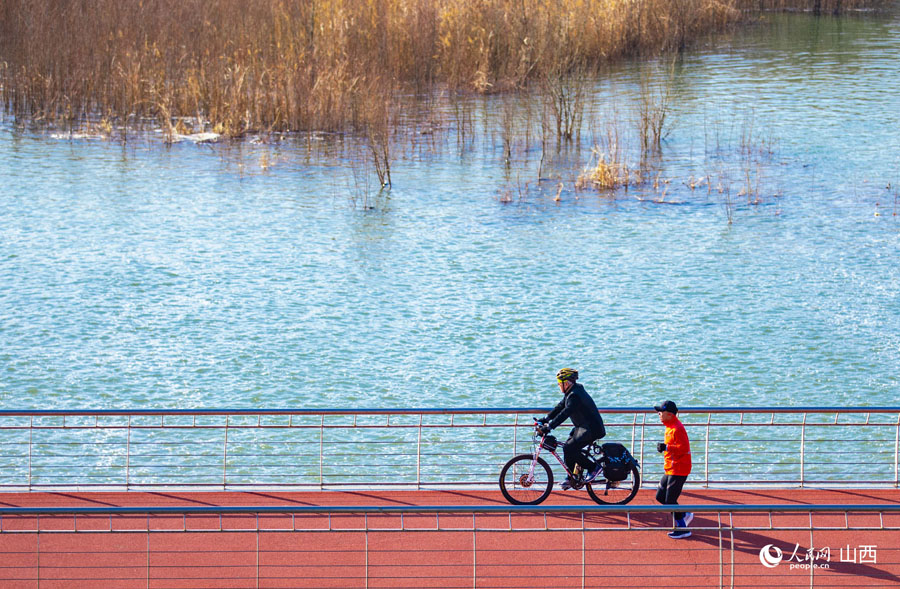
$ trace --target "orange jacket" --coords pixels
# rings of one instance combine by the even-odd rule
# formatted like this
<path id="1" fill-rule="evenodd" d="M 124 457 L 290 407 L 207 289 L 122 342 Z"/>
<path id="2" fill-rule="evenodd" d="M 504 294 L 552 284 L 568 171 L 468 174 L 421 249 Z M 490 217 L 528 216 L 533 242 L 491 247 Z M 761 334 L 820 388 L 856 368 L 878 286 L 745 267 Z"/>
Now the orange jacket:
<path id="1" fill-rule="evenodd" d="M 666 449 L 664 455 L 664 468 L 665 474 L 669 475 L 686 476 L 690 474 L 692 466 L 690 444 L 684 425 L 676 418 L 670 423 L 666 424 L 665 437 Z"/>

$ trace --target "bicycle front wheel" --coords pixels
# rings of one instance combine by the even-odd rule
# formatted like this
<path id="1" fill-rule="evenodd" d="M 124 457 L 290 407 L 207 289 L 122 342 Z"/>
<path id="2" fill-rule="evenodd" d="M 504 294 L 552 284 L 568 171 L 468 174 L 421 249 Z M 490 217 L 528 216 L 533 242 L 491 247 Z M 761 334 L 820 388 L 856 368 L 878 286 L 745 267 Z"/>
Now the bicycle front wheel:
<path id="1" fill-rule="evenodd" d="M 621 481 L 610 481 L 603 479 L 598 479 L 586 485 L 588 494 L 597 504 L 625 504 L 631 501 L 636 495 L 640 487 L 641 481 L 639 471 L 637 465 L 632 465 L 631 469 L 627 477 Z"/>
<path id="2" fill-rule="evenodd" d="M 553 475 L 548 463 L 538 456 L 536 463 L 532 454 L 524 454 L 515 457 L 505 464 L 500 473 L 499 483 L 502 494 L 511 504 L 526 505 L 535 505 L 544 501 L 550 494 L 553 483 Z"/>

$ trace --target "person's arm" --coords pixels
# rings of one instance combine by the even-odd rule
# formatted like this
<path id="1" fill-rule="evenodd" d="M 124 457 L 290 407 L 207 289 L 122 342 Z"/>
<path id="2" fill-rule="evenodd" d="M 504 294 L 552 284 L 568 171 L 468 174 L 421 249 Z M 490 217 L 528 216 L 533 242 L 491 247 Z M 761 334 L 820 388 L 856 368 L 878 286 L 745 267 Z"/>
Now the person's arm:
<path id="1" fill-rule="evenodd" d="M 671 428 L 671 435 L 666 435 L 667 440 L 665 450 L 672 459 L 676 459 L 682 456 L 690 453 L 690 445 L 688 437 L 684 428 Z"/>
<path id="2" fill-rule="evenodd" d="M 551 421 L 557 414 L 563 410 L 564 406 L 565 399 L 562 399 L 550 412 L 547 416 L 539 420 L 546 423 Z"/>
<path id="3" fill-rule="evenodd" d="M 549 422 L 548 425 L 551 430 L 554 429 L 567 419 L 571 412 L 571 395 L 566 395 L 551 413 L 552 417 Z"/>

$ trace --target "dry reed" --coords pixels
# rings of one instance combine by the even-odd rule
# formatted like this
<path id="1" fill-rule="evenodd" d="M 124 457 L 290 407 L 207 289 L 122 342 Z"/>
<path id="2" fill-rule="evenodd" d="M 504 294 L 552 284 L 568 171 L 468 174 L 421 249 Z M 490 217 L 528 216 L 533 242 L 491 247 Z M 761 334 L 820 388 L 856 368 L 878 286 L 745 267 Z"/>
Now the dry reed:
<path id="1" fill-rule="evenodd" d="M 590 188 L 601 191 L 608 191 L 622 187 L 626 188 L 640 184 L 644 181 L 646 170 L 644 166 L 645 160 L 641 159 L 641 165 L 634 167 L 630 167 L 625 160 L 624 150 L 620 144 L 619 131 L 615 124 L 610 124 L 606 131 L 606 135 L 602 146 L 593 147 L 591 159 L 576 180 L 575 187 L 580 190 Z"/>
<path id="2" fill-rule="evenodd" d="M 390 120 L 391 108 L 383 103 L 402 92 L 431 92 L 438 84 L 450 89 L 486 92 L 518 88 L 533 82 L 546 83 L 562 92 L 556 99 L 561 137 L 576 133 L 578 89 L 570 77 L 622 56 L 677 49 L 688 39 L 728 26 L 741 17 L 732 0 L 478 0 L 257 0 L 145 0 L 139 3 L 116 0 L 4 0 L 0 5 L 0 78 L 5 108 L 20 120 L 66 124 L 103 119 L 118 127 L 153 123 L 172 133 L 177 120 L 190 130 L 214 130 L 236 136 L 246 132 L 366 130 Z"/>

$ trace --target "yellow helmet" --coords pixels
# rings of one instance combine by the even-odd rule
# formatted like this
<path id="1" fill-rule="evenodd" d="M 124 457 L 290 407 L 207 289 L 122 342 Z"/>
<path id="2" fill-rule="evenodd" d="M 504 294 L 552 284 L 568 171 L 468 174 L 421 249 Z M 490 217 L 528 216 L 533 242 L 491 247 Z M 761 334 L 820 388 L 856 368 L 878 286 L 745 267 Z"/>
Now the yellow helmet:
<path id="1" fill-rule="evenodd" d="M 574 369 L 570 368 L 562 368 L 557 372 L 556 377 L 558 381 L 565 381 L 569 380 L 573 381 L 577 381 L 578 375 L 578 371 Z"/>

